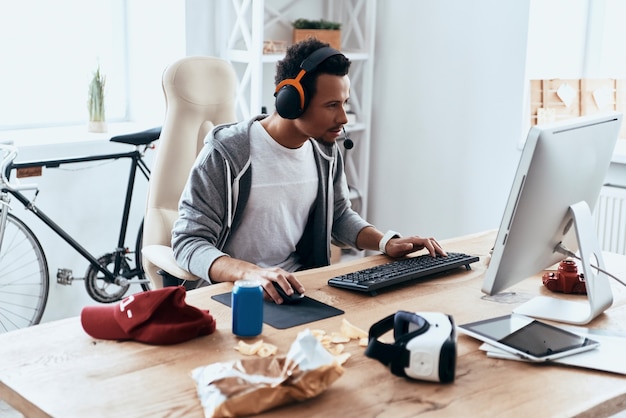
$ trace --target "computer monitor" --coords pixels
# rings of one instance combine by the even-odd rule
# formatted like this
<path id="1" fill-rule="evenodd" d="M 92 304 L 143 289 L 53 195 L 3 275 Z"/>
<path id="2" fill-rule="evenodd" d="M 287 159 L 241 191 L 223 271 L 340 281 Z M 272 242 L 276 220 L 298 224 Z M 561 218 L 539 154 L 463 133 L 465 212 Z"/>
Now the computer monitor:
<path id="1" fill-rule="evenodd" d="M 489 295 L 497 294 L 565 259 L 565 253 L 557 251 L 560 243 L 574 253 L 579 252 L 587 289 L 587 298 L 582 301 L 565 300 L 549 296 L 539 296 L 523 304 L 513 311 L 530 316 L 576 324 L 586 324 L 612 304 L 612 293 L 607 275 L 591 268 L 591 264 L 605 269 L 591 214 L 598 198 L 613 154 L 622 119 L 622 113 L 612 112 L 607 114 L 581 117 L 541 126 L 533 126 L 529 131 L 499 229 L 489 265 L 485 274 L 482 291 Z"/>

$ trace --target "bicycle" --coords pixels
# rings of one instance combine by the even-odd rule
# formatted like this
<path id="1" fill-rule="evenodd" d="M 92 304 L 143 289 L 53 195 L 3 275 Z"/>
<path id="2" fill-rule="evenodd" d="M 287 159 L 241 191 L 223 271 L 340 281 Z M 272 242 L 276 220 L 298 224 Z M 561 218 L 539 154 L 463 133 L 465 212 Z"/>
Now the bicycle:
<path id="1" fill-rule="evenodd" d="M 83 278 L 74 277 L 71 269 L 59 268 L 57 272 L 57 283 L 67 285 L 76 280 L 84 280 L 86 291 L 93 300 L 104 303 L 111 303 L 122 299 L 131 284 L 138 282 L 143 290 L 150 290 L 150 282 L 145 276 L 141 262 L 141 249 L 143 230 L 143 219 L 140 224 L 135 244 L 133 269 L 130 256 L 134 253 L 125 246 L 133 189 L 138 169 L 148 181 L 150 176 L 150 170 L 143 158 L 146 152 L 160 136 L 160 127 L 131 134 L 114 136 L 109 141 L 135 146 L 132 151 L 97 155 L 22 162 L 14 162 L 19 150 L 11 145 L 0 145 L 0 151 L 3 155 L 0 164 L 0 332 L 5 332 L 39 323 L 46 307 L 49 289 L 49 269 L 43 248 L 39 240 L 25 222 L 10 212 L 11 195 L 90 263 Z M 39 191 L 37 184 L 21 184 L 18 180 L 11 182 L 10 177 L 12 171 L 16 171 L 16 179 L 21 172 L 35 171 L 35 175 L 39 175 L 43 167 L 56 168 L 67 164 L 124 159 L 131 160 L 122 219 L 116 249 L 97 258 L 34 204 Z M 23 191 L 34 191 L 34 197 L 30 200 Z"/>

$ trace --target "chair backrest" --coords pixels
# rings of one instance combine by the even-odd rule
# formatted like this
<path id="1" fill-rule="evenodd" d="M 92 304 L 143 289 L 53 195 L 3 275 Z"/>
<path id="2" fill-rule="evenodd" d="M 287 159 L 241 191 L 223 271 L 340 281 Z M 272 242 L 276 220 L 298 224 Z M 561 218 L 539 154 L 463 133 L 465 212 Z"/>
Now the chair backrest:
<path id="1" fill-rule="evenodd" d="M 203 145 L 205 136 L 215 125 L 236 121 L 235 106 L 237 81 L 233 67 L 226 61 L 215 57 L 196 56 L 180 59 L 164 70 L 162 82 L 166 103 L 166 112 L 154 162 L 151 172 L 144 223 L 143 246 L 158 244 L 171 246 L 171 229 L 178 216 L 178 203 L 191 168 Z M 144 269 L 154 288 L 162 288 L 162 279 L 156 266 L 144 257 L 143 261 Z"/>

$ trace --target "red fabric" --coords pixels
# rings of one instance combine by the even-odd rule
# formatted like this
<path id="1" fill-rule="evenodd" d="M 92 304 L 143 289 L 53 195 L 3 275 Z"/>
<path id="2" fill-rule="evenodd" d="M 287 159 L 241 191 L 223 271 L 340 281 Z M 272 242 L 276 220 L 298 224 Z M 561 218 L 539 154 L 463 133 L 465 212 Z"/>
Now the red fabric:
<path id="1" fill-rule="evenodd" d="M 132 295 L 113 305 L 101 305 L 84 307 L 81 313 L 81 321 L 84 331 L 94 338 L 112 340 L 133 340 L 149 344 L 164 345 L 180 343 L 196 337 L 213 333 L 216 327 L 215 321 L 208 311 L 203 311 L 185 303 L 186 291 L 184 287 L 178 286 L 143 292 Z"/>

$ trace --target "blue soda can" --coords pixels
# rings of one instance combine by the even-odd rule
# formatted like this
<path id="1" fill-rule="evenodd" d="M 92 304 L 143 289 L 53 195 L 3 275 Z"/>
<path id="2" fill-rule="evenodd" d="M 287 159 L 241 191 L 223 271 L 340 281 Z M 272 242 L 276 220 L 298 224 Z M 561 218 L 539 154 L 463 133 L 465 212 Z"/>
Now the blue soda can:
<path id="1" fill-rule="evenodd" d="M 254 337 L 260 335 L 262 331 L 263 321 L 263 289 L 259 281 L 255 280 L 239 280 L 234 283 L 231 297 L 232 317 L 232 333 L 240 337 Z"/>

